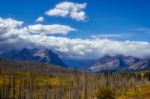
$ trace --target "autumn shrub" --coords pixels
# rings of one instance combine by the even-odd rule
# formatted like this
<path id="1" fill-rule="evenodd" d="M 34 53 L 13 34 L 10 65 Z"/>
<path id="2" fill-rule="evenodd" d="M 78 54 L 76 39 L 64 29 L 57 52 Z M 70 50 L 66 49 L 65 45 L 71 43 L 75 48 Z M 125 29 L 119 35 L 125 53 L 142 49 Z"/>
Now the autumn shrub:
<path id="1" fill-rule="evenodd" d="M 99 88 L 97 96 L 97 99 L 116 99 L 115 96 L 115 91 L 112 90 L 112 89 L 105 87 L 101 88 Z"/>

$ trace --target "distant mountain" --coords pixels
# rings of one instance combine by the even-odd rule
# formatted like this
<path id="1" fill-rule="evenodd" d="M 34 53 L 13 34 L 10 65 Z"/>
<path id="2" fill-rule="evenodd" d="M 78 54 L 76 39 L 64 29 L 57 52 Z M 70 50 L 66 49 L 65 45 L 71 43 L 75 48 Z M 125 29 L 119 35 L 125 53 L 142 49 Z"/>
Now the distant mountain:
<path id="1" fill-rule="evenodd" d="M 43 63 L 49 64 L 56 65 L 64 67 L 76 68 L 75 67 L 80 70 L 85 66 L 91 69 L 88 69 L 94 72 L 102 72 L 107 70 L 112 71 L 135 71 L 146 70 L 150 70 L 150 57 L 144 58 L 142 59 L 131 56 L 127 56 L 121 55 L 112 56 L 106 55 L 96 60 L 92 59 L 91 60 L 85 59 L 80 60 L 78 59 L 60 59 L 57 54 L 56 54 L 50 50 L 46 49 L 29 49 L 25 48 L 19 51 L 15 50 L 8 51 L 4 53 L 1 54 L 0 57 L 2 57 L 13 60 L 22 61 L 32 62 Z"/>
<path id="2" fill-rule="evenodd" d="M 146 58 L 142 59 L 131 56 L 124 56 L 122 55 L 110 56 L 107 55 L 103 57 L 97 60 L 97 61 L 91 68 L 92 71 L 97 72 L 109 70 L 110 71 L 134 71 L 145 70 L 150 69 L 150 59 L 148 58 Z"/>
<path id="3" fill-rule="evenodd" d="M 25 48 L 19 51 L 15 50 L 8 51 L 1 54 L 0 56 L 8 59 L 20 61 L 36 62 L 50 64 L 56 65 L 60 66 L 67 67 L 63 61 L 59 58 L 57 54 L 53 53 L 51 50 L 45 49 L 29 49 Z"/>

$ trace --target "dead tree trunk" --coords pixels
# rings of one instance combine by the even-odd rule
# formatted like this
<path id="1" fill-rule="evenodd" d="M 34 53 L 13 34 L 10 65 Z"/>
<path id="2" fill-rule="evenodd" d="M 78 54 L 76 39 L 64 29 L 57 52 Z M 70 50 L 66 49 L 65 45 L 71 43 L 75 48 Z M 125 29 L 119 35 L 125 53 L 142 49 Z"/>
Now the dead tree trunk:
<path id="1" fill-rule="evenodd" d="M 83 96 L 84 98 L 82 99 L 87 99 L 87 75 L 86 71 L 87 73 L 86 67 L 84 67 L 83 74 L 83 87 L 84 85 L 83 90 Z"/>

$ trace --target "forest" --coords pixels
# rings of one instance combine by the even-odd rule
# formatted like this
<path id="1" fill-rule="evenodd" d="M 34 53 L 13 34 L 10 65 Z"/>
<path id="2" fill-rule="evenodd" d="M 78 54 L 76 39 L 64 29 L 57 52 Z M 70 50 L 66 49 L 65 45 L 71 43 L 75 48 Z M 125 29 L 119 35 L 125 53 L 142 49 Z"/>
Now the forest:
<path id="1" fill-rule="evenodd" d="M 79 71 L 75 69 L 71 70 L 58 67 L 54 66 L 48 66 L 44 64 L 33 63 L 25 62 L 14 62 L 6 60 L 1 60 L 0 63 L 0 95 L 1 99 L 149 99 L 150 93 L 150 73 L 149 71 L 127 72 L 117 72 L 115 73 L 107 71 L 103 73 L 95 73 L 89 72 L 86 67 L 81 71 Z M 45 69 L 41 69 L 44 68 L 45 66 Z"/>

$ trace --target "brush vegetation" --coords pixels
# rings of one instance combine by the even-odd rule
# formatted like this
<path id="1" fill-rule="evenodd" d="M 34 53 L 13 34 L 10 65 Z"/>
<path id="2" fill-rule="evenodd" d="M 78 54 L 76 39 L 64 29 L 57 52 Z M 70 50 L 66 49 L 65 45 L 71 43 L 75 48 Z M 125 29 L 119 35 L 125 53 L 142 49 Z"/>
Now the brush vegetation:
<path id="1" fill-rule="evenodd" d="M 0 99 L 149 99 L 150 95 L 150 73 L 149 71 L 137 72 L 125 72 L 115 73 L 107 72 L 99 74 L 99 73 L 89 73 L 85 67 L 83 71 L 71 70 L 64 68 L 50 65 L 33 63 L 25 62 L 14 62 L 6 60 L 1 60 L 0 63 Z"/>

